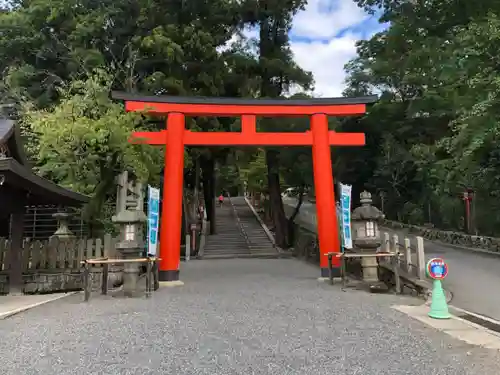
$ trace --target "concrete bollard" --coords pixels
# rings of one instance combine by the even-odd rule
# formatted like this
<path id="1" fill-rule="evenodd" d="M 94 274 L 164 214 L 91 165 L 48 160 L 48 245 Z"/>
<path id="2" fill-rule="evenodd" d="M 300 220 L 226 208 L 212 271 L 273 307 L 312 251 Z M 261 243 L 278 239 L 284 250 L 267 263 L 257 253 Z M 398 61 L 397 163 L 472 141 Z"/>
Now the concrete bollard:
<path id="1" fill-rule="evenodd" d="M 419 236 L 416 237 L 417 241 L 417 277 L 423 281 L 426 277 L 426 264 L 424 246 L 424 241 L 423 237 Z"/>
<path id="2" fill-rule="evenodd" d="M 187 263 L 190 259 L 191 251 L 191 237 L 188 233 L 185 237 L 185 260 Z"/>
<path id="3" fill-rule="evenodd" d="M 391 251 L 391 247 L 390 236 L 388 232 L 384 232 L 384 238 L 385 252 L 390 253 Z"/>
<path id="4" fill-rule="evenodd" d="M 411 243 L 409 238 L 405 238 L 404 241 L 404 249 L 405 259 L 406 271 L 409 272 L 411 271 L 412 263 L 411 244 Z"/>
<path id="5" fill-rule="evenodd" d="M 399 253 L 399 240 L 398 235 L 393 235 L 392 240 L 392 251 L 395 253 Z"/>

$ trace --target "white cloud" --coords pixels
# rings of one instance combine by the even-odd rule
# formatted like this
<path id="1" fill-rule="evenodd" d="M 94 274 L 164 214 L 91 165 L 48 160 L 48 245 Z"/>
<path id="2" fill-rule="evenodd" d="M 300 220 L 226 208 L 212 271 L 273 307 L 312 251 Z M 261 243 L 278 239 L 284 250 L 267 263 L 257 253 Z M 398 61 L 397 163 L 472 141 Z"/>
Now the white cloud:
<path id="1" fill-rule="evenodd" d="M 341 96 L 345 86 L 346 73 L 344 67 L 347 62 L 356 56 L 356 49 L 355 45 L 358 40 L 368 37 L 385 28 L 374 20 L 370 20 L 371 16 L 358 7 L 353 0 L 309 0 L 305 10 L 297 14 L 293 21 L 293 27 L 291 33 L 291 47 L 297 62 L 302 68 L 313 73 L 315 84 L 314 95 L 320 97 L 330 97 Z"/>
<path id="2" fill-rule="evenodd" d="M 305 10 L 298 13 L 293 20 L 293 28 L 292 33 L 294 36 L 318 39 L 329 39 L 335 36 L 344 29 L 357 25 L 369 17 L 364 11 L 355 4 L 353 0 L 309 0 Z"/>
<path id="3" fill-rule="evenodd" d="M 348 61 L 356 56 L 356 50 L 355 43 L 360 37 L 354 34 L 347 34 L 339 38 L 333 38 L 326 42 L 319 41 L 307 42 L 292 42 L 291 46 L 297 63 L 304 69 L 313 73 L 315 84 L 314 96 L 322 97 L 332 97 L 341 96 L 345 86 L 344 84 L 345 76 L 344 66 Z"/>
<path id="4" fill-rule="evenodd" d="M 305 10 L 298 13 L 293 20 L 293 26 L 290 34 L 291 38 L 291 47 L 297 62 L 303 69 L 312 72 L 315 82 L 315 89 L 313 94 L 318 97 L 332 97 L 341 96 L 345 86 L 344 82 L 346 77 L 344 66 L 348 61 L 356 56 L 356 41 L 368 37 L 385 28 L 372 21 L 366 22 L 372 17 L 358 7 L 353 0 L 309 0 Z M 243 31 L 244 38 L 258 38 L 257 29 Z M 219 50 L 227 49 L 233 43 L 240 39 L 236 36 Z"/>
<path id="5" fill-rule="evenodd" d="M 232 45 L 242 40 L 243 37 L 243 40 L 258 39 L 259 36 L 258 31 L 256 28 L 251 29 L 247 28 L 241 32 L 241 35 L 235 34 L 233 35 L 231 39 L 227 41 L 224 45 L 219 46 L 217 49 L 220 53 L 226 51 L 231 48 Z"/>

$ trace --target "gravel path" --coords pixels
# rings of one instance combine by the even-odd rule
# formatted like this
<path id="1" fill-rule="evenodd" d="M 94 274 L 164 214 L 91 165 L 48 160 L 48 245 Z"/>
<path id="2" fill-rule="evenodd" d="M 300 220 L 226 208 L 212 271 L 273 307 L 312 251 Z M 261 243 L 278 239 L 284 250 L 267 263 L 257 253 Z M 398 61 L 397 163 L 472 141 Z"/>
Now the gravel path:
<path id="1" fill-rule="evenodd" d="M 41 374 L 45 375 L 84 374 L 140 374 L 211 375 L 226 374 L 375 375 L 419 375 L 466 374 L 491 375 L 500 374 L 500 359 L 497 352 L 470 346 L 429 328 L 390 308 L 391 304 L 408 304 L 417 302 L 410 298 L 385 295 L 372 295 L 359 291 L 342 292 L 339 287 L 316 282 L 317 268 L 292 260 L 235 259 L 195 261 L 182 265 L 181 276 L 187 285 L 173 289 L 163 288 L 150 299 L 123 299 L 94 295 L 89 304 L 84 304 L 79 294 L 29 311 L 0 322 L 0 374 Z"/>

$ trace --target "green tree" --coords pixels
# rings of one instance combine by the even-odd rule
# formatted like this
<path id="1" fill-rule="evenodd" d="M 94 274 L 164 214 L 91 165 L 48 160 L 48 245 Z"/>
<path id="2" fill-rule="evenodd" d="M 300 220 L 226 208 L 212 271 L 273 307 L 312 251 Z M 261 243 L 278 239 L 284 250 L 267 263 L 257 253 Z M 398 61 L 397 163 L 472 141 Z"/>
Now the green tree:
<path id="1" fill-rule="evenodd" d="M 158 179 L 159 169 L 162 164 L 162 153 L 159 149 L 143 145 L 135 145 L 128 142 L 131 133 L 144 125 L 140 115 L 135 113 L 126 113 L 122 105 L 111 101 L 109 97 L 109 84 L 104 77 L 97 75 L 85 81 L 74 81 L 68 89 L 61 93 L 61 103 L 49 110 L 31 108 L 27 110 L 23 118 L 23 122 L 30 125 L 31 131 L 37 134 L 38 174 L 72 190 L 92 196 L 92 200 L 87 208 L 86 214 L 91 226 L 91 232 L 101 229 L 97 224 L 102 219 L 101 212 L 115 190 L 115 178 L 123 170 L 129 170 L 144 182 L 152 178 Z"/>
<path id="2" fill-rule="evenodd" d="M 260 80 L 259 91 L 259 96 L 265 98 L 275 98 L 287 94 L 292 87 L 300 87 L 309 88 L 312 83 L 312 75 L 304 71 L 294 62 L 289 41 L 289 34 L 292 24 L 293 16 L 305 6 L 306 2 L 302 0 L 297 1 L 283 0 L 266 1 L 260 0 L 246 0 L 243 4 L 243 20 L 250 25 L 259 28 L 259 39 L 258 44 L 259 58 L 258 71 Z M 266 148 L 266 161 L 268 172 L 268 186 L 272 216 L 275 228 L 276 241 L 278 245 L 285 248 L 289 243 L 288 222 L 283 207 L 281 196 L 279 155 L 280 150 L 272 148 Z M 277 129 L 278 121 L 265 119 L 259 123 L 263 130 L 272 131 Z"/>
<path id="3" fill-rule="evenodd" d="M 410 2 L 395 0 L 357 0 L 359 5 L 369 10 L 382 9 L 382 21 L 390 21 L 390 27 L 369 40 L 358 43 L 358 56 L 347 65 L 348 76 L 348 94 L 381 93 L 381 99 L 358 124 L 367 129 L 369 139 L 375 139 L 362 156 L 375 161 L 374 173 L 364 172 L 363 181 L 375 187 L 390 186 L 394 171 L 399 169 L 404 177 L 399 181 L 401 196 L 399 202 L 390 209 L 389 216 L 394 218 L 403 211 L 403 206 L 425 211 L 425 216 L 438 225 L 457 229 L 462 209 L 458 196 L 466 186 L 477 191 L 477 224 L 482 233 L 494 233 L 500 218 L 496 216 L 499 190 L 497 175 L 499 171 L 496 152 L 498 115 L 497 110 L 498 76 L 494 56 L 499 45 L 498 34 L 500 5 L 490 1 L 473 4 L 463 1 Z M 387 150 L 393 150 L 394 157 L 387 159 Z"/>
<path id="4" fill-rule="evenodd" d="M 17 2 L 10 10 L 0 14 L 0 66 L 3 76 L 1 89 L 5 99 L 17 102 L 32 101 L 36 108 L 50 108 L 61 99 L 60 94 L 76 79 L 87 79 L 97 67 L 103 69 L 112 77 L 111 88 L 131 92 L 139 91 L 154 94 L 184 95 L 237 96 L 246 89 L 242 82 L 251 81 L 251 75 L 245 73 L 248 66 L 243 46 L 236 46 L 222 53 L 217 49 L 230 40 L 241 24 L 240 5 L 230 0 L 196 1 L 171 0 L 166 3 L 154 0 L 142 0 L 132 3 L 125 1 L 108 1 L 98 2 L 85 0 L 81 2 L 36 0 L 28 2 Z M 192 130 L 228 129 L 231 123 L 223 120 L 198 118 L 187 123 Z M 215 160 L 224 158 L 225 154 L 206 149 L 199 153 L 195 153 L 189 160 L 204 156 L 206 163 L 201 163 L 208 178 L 212 180 Z M 214 183 L 204 183 L 208 196 L 213 195 Z M 164 128 L 164 119 L 150 120 L 158 127 Z M 204 199 L 210 207 L 211 199 Z"/>

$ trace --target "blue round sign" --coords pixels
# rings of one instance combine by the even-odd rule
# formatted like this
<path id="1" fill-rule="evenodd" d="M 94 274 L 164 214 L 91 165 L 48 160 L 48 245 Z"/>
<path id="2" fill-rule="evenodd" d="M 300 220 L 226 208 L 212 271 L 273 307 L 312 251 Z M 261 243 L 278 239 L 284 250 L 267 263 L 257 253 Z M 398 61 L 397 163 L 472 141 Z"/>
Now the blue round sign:
<path id="1" fill-rule="evenodd" d="M 429 260 L 427 264 L 427 272 L 429 277 L 435 280 L 440 280 L 445 279 L 448 273 L 448 266 L 445 261 L 441 258 L 434 258 Z"/>

